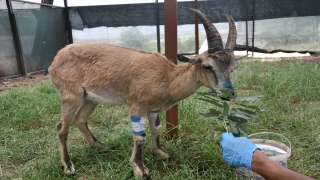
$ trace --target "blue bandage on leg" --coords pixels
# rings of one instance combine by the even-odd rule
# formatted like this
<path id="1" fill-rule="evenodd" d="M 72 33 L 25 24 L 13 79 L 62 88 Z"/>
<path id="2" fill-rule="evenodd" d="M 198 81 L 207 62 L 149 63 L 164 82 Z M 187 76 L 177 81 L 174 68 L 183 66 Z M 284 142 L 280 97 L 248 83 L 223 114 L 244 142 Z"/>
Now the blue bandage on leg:
<path id="1" fill-rule="evenodd" d="M 132 116 L 130 117 L 131 121 L 131 124 L 134 136 L 135 135 L 140 135 L 145 134 L 145 130 L 144 132 L 145 129 L 144 124 L 145 126 L 145 121 L 144 117 L 136 117 Z"/>

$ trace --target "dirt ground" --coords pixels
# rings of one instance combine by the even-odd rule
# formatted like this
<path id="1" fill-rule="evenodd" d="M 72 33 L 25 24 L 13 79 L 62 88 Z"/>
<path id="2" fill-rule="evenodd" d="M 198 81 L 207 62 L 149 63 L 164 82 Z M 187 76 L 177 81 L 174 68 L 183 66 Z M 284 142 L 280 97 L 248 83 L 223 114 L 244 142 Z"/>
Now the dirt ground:
<path id="1" fill-rule="evenodd" d="M 0 82 L 0 93 L 3 92 L 8 89 L 20 86 L 25 86 L 36 85 L 41 83 L 44 81 L 48 81 L 50 80 L 50 76 L 48 74 L 40 73 L 36 73 L 34 74 L 28 75 L 25 77 L 19 77 L 7 79 L 1 79 Z"/>

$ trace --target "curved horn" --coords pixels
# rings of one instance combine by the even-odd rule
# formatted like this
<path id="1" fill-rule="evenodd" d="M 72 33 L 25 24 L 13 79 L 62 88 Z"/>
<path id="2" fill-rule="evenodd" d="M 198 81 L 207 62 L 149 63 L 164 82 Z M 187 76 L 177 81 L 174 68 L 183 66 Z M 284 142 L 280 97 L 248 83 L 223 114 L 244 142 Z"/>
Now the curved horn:
<path id="1" fill-rule="evenodd" d="M 191 11 L 199 18 L 203 25 L 205 29 L 207 38 L 208 48 L 208 53 L 213 53 L 220 50 L 223 50 L 223 46 L 222 39 L 219 33 L 215 27 L 212 23 L 206 16 L 206 15 L 201 12 L 198 10 L 191 8 L 190 7 L 190 11 Z"/>
<path id="2" fill-rule="evenodd" d="M 227 18 L 229 25 L 229 32 L 227 41 L 225 47 L 226 50 L 230 51 L 234 51 L 235 45 L 236 45 L 237 33 L 236 27 L 233 19 L 230 15 L 226 14 L 223 14 L 223 16 Z"/>

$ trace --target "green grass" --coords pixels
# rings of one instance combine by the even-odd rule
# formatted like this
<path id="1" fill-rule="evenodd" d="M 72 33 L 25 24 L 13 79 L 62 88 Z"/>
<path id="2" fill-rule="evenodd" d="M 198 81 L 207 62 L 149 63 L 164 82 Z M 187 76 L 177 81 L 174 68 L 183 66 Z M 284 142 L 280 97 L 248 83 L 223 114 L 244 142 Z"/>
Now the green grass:
<path id="1" fill-rule="evenodd" d="M 118 106 L 100 105 L 90 118 L 89 123 L 91 129 L 98 139 L 107 146 L 109 152 L 101 154 L 95 149 L 88 146 L 80 133 L 75 126 L 71 126 L 68 141 L 70 154 L 77 171 L 77 176 L 70 178 L 65 176 L 60 166 L 59 143 L 58 145 L 56 126 L 59 120 L 60 106 L 59 98 L 51 82 L 44 82 L 39 85 L 31 87 L 19 87 L 0 94 L 0 179 L 30 179 L 34 180 L 53 179 L 134 179 L 129 161 L 133 144 L 128 112 L 128 108 L 124 106 Z M 266 111 L 259 113 L 260 117 L 248 123 L 248 132 L 252 133 L 265 131 L 279 133 L 287 137 L 292 142 L 292 155 L 288 160 L 289 168 L 319 180 L 320 178 L 320 72 L 319 63 L 298 61 L 262 62 L 250 59 L 240 62 L 238 68 L 231 76 L 239 97 L 247 96 L 253 94 L 261 94 L 265 96 L 258 101 L 250 102 Z M 209 105 L 201 101 L 194 99 L 198 96 L 194 95 L 179 103 L 179 139 L 167 141 L 162 137 L 161 142 L 171 158 L 165 161 L 159 161 L 151 152 L 150 132 L 147 127 L 147 140 L 144 150 L 143 159 L 152 174 L 153 179 L 179 180 L 196 179 L 235 179 L 234 168 L 227 165 L 222 160 L 219 142 L 219 134 L 215 132 L 212 123 L 213 119 L 201 118 L 198 114 L 207 110 Z M 165 116 L 162 112 L 162 134 L 164 138 L 165 132 Z M 202 87 L 199 91 L 207 91 L 208 89 Z"/>

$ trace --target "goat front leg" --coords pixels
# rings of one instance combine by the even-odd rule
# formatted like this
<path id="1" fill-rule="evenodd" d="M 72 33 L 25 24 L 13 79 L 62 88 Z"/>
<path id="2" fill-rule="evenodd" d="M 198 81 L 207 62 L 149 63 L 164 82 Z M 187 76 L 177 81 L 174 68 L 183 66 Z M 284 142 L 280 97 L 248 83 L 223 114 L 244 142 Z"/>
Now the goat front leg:
<path id="1" fill-rule="evenodd" d="M 131 123 L 133 131 L 133 135 L 134 145 L 131 158 L 131 162 L 134 168 L 134 174 L 144 179 L 151 179 L 151 177 L 148 169 L 144 164 L 142 158 L 142 153 L 143 147 L 145 143 L 146 137 L 146 135 L 144 131 L 145 130 L 144 126 L 145 122 L 143 117 L 139 117 L 139 118 L 132 116 L 131 117 Z"/>
<path id="2" fill-rule="evenodd" d="M 161 126 L 160 122 L 159 113 L 148 113 L 149 125 L 150 125 L 152 141 L 152 152 L 157 155 L 160 160 L 168 159 L 169 157 L 169 155 L 161 148 L 160 141 L 159 131 Z"/>

